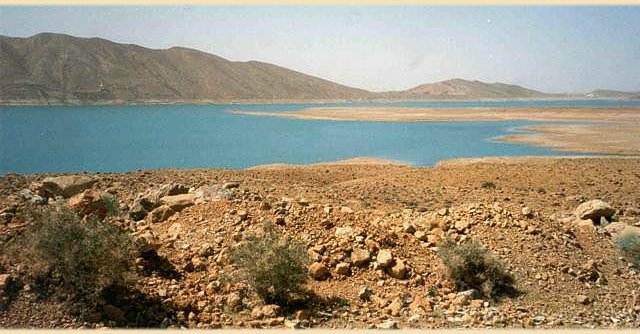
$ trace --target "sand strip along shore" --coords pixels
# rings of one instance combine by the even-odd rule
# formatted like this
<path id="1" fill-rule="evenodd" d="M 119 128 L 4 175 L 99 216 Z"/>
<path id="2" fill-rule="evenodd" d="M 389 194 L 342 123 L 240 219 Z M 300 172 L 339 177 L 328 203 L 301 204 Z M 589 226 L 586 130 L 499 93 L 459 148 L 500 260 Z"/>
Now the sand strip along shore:
<path id="1" fill-rule="evenodd" d="M 556 124 L 525 127 L 521 129 L 529 132 L 504 136 L 495 139 L 502 142 L 522 143 L 564 151 L 588 153 L 600 153 L 626 155 L 640 155 L 640 107 L 608 107 L 604 108 L 588 107 L 529 107 L 507 108 L 469 108 L 447 109 L 374 107 L 336 107 L 334 108 L 312 108 L 299 111 L 282 113 L 270 112 L 230 111 L 235 114 L 308 120 L 365 121 L 394 122 L 432 122 L 455 121 L 495 121 L 518 120 L 577 123 L 594 123 L 592 124 Z"/>

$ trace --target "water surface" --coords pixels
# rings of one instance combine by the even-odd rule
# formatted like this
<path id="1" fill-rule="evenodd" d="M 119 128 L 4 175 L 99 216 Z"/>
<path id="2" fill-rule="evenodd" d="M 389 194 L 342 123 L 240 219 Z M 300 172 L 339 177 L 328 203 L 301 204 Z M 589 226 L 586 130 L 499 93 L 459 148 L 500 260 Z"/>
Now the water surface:
<path id="1" fill-rule="evenodd" d="M 419 102 L 302 104 L 270 105 L 140 105 L 118 106 L 0 106 L 0 175 L 11 173 L 100 171 L 105 172 L 121 172 L 142 169 L 175 168 L 243 168 L 262 164 L 281 163 L 303 164 L 338 160 L 361 156 L 399 160 L 418 166 L 428 166 L 445 159 L 468 157 L 540 155 L 568 155 L 572 154 L 524 145 L 495 142 L 490 139 L 506 134 L 517 127 L 545 123 L 523 121 L 489 122 L 382 122 L 299 120 L 231 114 L 226 110 L 277 111 L 294 111 L 309 107 L 326 106 L 360 106 L 364 105 L 414 107 L 446 107 L 508 106 L 534 103 L 534 101 L 466 102 Z M 535 101 L 535 105 L 563 104 L 568 101 Z M 593 103 L 619 103 L 594 100 Z"/>

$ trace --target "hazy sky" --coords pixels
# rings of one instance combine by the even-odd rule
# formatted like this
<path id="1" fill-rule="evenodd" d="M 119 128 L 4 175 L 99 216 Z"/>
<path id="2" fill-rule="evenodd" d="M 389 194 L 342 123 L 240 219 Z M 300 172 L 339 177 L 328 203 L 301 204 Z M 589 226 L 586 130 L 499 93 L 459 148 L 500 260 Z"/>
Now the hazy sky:
<path id="1" fill-rule="evenodd" d="M 272 63 L 351 86 L 377 91 L 406 89 L 417 85 L 456 77 L 493 82 L 513 83 L 548 92 L 584 92 L 599 88 L 640 91 L 640 7 L 454 7 L 450 6 L 360 7 L 333 7 L 327 6 L 305 7 L 230 7 L 200 6 L 178 7 L 4 7 L 0 8 L 0 35 L 26 37 L 42 32 L 60 32 L 82 37 L 101 37 L 120 43 L 131 43 L 153 48 L 180 46 L 190 47 L 236 61 L 257 60 Z"/>

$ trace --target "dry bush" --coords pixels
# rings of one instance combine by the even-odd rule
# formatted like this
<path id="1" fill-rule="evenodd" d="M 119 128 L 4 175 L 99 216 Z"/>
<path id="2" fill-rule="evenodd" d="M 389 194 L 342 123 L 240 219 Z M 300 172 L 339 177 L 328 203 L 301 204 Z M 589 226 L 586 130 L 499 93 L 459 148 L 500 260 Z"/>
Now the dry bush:
<path id="1" fill-rule="evenodd" d="M 438 247 L 438 255 L 447 269 L 447 274 L 454 284 L 458 291 L 462 291 L 470 289 L 475 289 L 481 292 L 486 296 L 492 298 L 514 289 L 512 287 L 514 281 L 513 277 L 504 269 L 504 265 L 476 240 L 472 240 L 459 244 L 451 239 L 445 239 Z"/>
<path id="2" fill-rule="evenodd" d="M 273 223 L 267 222 L 263 226 L 261 233 L 253 233 L 230 251 L 231 258 L 238 270 L 239 278 L 245 280 L 249 285 L 265 303 L 285 306 L 307 296 L 303 285 L 308 276 L 306 266 L 308 262 L 308 257 L 305 244 L 298 240 L 290 237 L 279 231 Z"/>
<path id="3" fill-rule="evenodd" d="M 82 220 L 71 210 L 64 206 L 60 206 L 31 212 L 33 222 L 11 247 L 10 253 L 15 259 L 28 265 L 31 274 L 35 277 L 48 276 L 50 281 L 59 282 L 62 289 L 80 300 L 90 300 L 96 298 L 102 289 L 116 283 L 124 283 L 126 273 L 130 270 L 133 260 L 132 244 L 128 235 L 113 225 L 95 220 Z"/>

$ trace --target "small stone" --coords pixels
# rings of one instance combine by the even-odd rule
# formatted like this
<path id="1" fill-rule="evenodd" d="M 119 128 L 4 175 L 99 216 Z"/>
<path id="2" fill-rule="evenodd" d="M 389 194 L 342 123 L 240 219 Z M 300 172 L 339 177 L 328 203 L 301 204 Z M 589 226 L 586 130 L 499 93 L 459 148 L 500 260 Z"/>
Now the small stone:
<path id="1" fill-rule="evenodd" d="M 533 214 L 530 208 L 525 206 L 526 207 L 523 207 L 521 211 L 522 215 L 529 218 L 533 216 Z"/>
<path id="2" fill-rule="evenodd" d="M 405 261 L 396 261 L 395 265 L 390 268 L 389 269 L 389 275 L 395 278 L 400 279 L 404 279 L 407 273 L 407 268 L 404 262 Z"/>
<path id="3" fill-rule="evenodd" d="M 310 265 L 308 270 L 311 277 L 316 280 L 322 280 L 326 279 L 329 275 L 329 272 L 325 265 L 319 262 L 315 262 Z"/>
<path id="4" fill-rule="evenodd" d="M 379 251 L 376 257 L 376 260 L 378 264 L 381 268 L 386 268 L 392 265 L 394 259 L 390 249 L 384 249 Z"/>
<path id="5" fill-rule="evenodd" d="M 105 314 L 109 319 L 119 323 L 125 322 L 126 320 L 124 311 L 117 307 L 109 304 L 107 304 L 103 306 L 103 310 Z"/>
<path id="6" fill-rule="evenodd" d="M 364 266 L 368 264 L 371 258 L 371 254 L 368 250 L 356 248 L 352 251 L 351 255 L 351 259 L 353 263 L 357 266 Z"/>
<path id="7" fill-rule="evenodd" d="M 344 206 L 343 207 L 342 206 L 340 210 L 342 214 L 343 213 L 348 214 L 354 213 L 353 209 L 349 208 L 351 207 Z"/>
<path id="8" fill-rule="evenodd" d="M 412 234 L 416 232 L 416 229 L 414 225 L 410 223 L 406 223 L 404 224 L 403 225 L 403 230 L 405 233 Z"/>
<path id="9" fill-rule="evenodd" d="M 471 223 L 467 220 L 458 220 L 460 221 L 456 221 L 454 225 L 455 229 L 459 231 L 460 232 L 462 232 L 469 228 L 470 224 Z"/>
<path id="10" fill-rule="evenodd" d="M 335 269 L 336 273 L 340 274 L 341 275 L 349 275 L 350 273 L 350 264 L 345 262 L 342 262 L 337 264 Z"/>
<path id="11" fill-rule="evenodd" d="M 335 236 L 338 238 L 348 239 L 349 238 L 355 234 L 353 228 L 349 227 L 337 227 L 335 231 Z"/>
<path id="12" fill-rule="evenodd" d="M 231 181 L 223 184 L 223 189 L 229 189 L 238 188 L 240 186 L 240 182 L 236 181 Z"/>
<path id="13" fill-rule="evenodd" d="M 399 327 L 398 323 L 396 321 L 392 320 L 388 320 L 384 322 L 377 325 L 376 324 L 376 328 L 381 329 L 398 329 Z"/>
<path id="14" fill-rule="evenodd" d="M 428 241 L 428 234 L 425 232 L 421 230 L 414 232 L 414 236 L 417 237 L 415 238 L 421 241 Z"/>
<path id="15" fill-rule="evenodd" d="M 373 290 L 365 286 L 360 290 L 358 294 L 358 298 L 363 301 L 369 301 L 372 294 L 373 294 Z"/>
<path id="16" fill-rule="evenodd" d="M 302 206 L 308 206 L 310 203 L 311 202 L 307 199 L 303 197 L 301 197 L 297 199 L 297 203 L 301 205 Z"/>
<path id="17" fill-rule="evenodd" d="M 577 295 L 576 298 L 576 302 L 583 305 L 586 305 L 591 303 L 591 300 L 585 295 Z"/>

